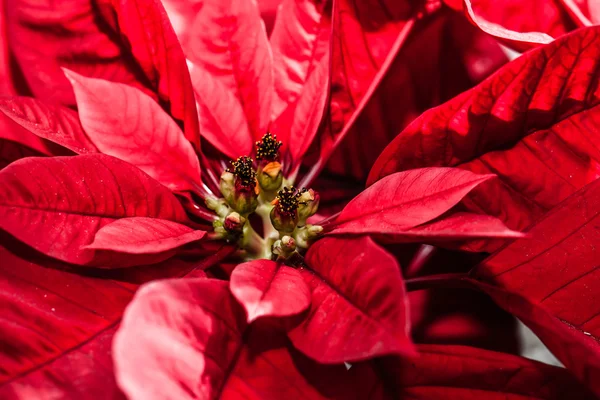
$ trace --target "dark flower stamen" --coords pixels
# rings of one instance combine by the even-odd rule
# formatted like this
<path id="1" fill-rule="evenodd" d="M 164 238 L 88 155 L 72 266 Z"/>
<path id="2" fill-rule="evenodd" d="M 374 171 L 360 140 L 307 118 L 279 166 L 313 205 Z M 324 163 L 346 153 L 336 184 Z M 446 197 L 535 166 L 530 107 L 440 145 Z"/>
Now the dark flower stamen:
<path id="1" fill-rule="evenodd" d="M 276 135 L 271 135 L 271 133 L 268 133 L 263 136 L 261 140 L 256 142 L 256 156 L 257 160 L 274 161 L 278 158 L 278 154 L 279 150 L 282 145 L 282 141 L 277 141 Z"/>
<path id="2" fill-rule="evenodd" d="M 293 187 L 285 187 L 277 193 L 277 203 L 278 211 L 282 214 L 289 216 L 295 216 L 298 208 L 299 203 L 298 199 L 299 195 L 298 191 Z"/>
<path id="3" fill-rule="evenodd" d="M 254 187 L 256 183 L 256 173 L 253 167 L 253 159 L 247 156 L 242 156 L 244 157 L 240 157 L 235 161 L 231 161 L 231 168 L 228 168 L 227 171 L 233 173 L 239 180 L 239 185 L 246 187 Z"/>

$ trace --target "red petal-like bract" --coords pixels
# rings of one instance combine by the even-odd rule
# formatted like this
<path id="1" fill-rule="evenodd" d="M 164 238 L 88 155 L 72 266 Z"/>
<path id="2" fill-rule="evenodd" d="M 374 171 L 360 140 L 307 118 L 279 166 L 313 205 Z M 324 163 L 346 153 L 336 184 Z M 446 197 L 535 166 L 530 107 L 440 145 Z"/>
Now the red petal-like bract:
<path id="1" fill-rule="evenodd" d="M 499 178 L 487 182 L 462 202 L 470 210 L 498 217 L 512 229 L 522 230 L 564 199 L 586 184 L 600 177 L 600 107 L 600 83 L 598 79 L 600 44 L 600 28 L 594 27 L 579 30 L 550 44 L 531 51 L 506 66 L 480 85 L 448 102 L 423 114 L 398 136 L 384 151 L 370 173 L 369 184 L 394 172 L 429 166 L 458 166 L 480 174 L 495 173 Z"/>
<path id="2" fill-rule="evenodd" d="M 194 109 L 193 93 L 183 54 L 159 0 L 105 0 L 93 1 L 69 0 L 65 2 L 30 0 L 15 0 L 4 3 L 7 10 L 7 34 L 9 47 L 33 94 L 41 100 L 71 106 L 75 104 L 74 94 L 60 67 L 65 67 L 83 75 L 127 84 L 138 88 L 160 100 L 162 106 L 180 121 L 184 121 L 186 138 L 199 146 L 197 114 Z"/>
<path id="3" fill-rule="evenodd" d="M 70 71 L 64 71 L 72 82 L 76 95 L 80 120 L 88 136 L 101 152 L 118 158 L 138 167 L 164 185 L 175 191 L 192 190 L 200 185 L 200 166 L 193 148 L 174 121 L 159 106 L 155 101 L 140 91 L 127 85 L 91 78 L 87 78 Z"/>
<path id="4" fill-rule="evenodd" d="M 314 362 L 293 349 L 283 334 L 246 325 L 243 311 L 229 292 L 226 282 L 204 279 L 190 279 L 178 281 L 167 281 L 150 284 L 141 289 L 125 314 L 124 320 L 113 345 L 113 353 L 119 385 L 131 400 L 239 398 L 265 399 L 284 398 L 320 399 L 324 398 L 355 399 L 368 398 L 376 383 L 373 373 L 360 375 L 361 369 L 347 371 L 343 365 L 325 366 Z"/>
<path id="5" fill-rule="evenodd" d="M 200 240 L 206 232 L 193 229 L 178 223 L 164 219 L 141 217 L 119 219 L 99 229 L 94 238 L 93 242 L 85 247 L 89 249 L 108 250 L 132 254 L 153 254 L 168 251 L 194 241 Z"/>
<path id="6" fill-rule="evenodd" d="M 309 307 L 311 295 L 310 290 L 304 281 L 300 272 L 293 268 L 268 260 L 255 260 L 238 265 L 231 274 L 230 287 L 231 292 L 234 296 L 246 310 L 248 323 L 253 321 L 260 317 L 279 317 L 295 315 L 304 311 Z"/>
<path id="7" fill-rule="evenodd" d="M 96 153 L 98 150 L 86 135 L 75 112 L 63 106 L 46 104 L 39 100 L 27 97 L 12 97 L 12 98 L 0 100 L 0 110 L 7 116 L 35 135 L 58 144 L 78 154 L 91 153 Z"/>
<path id="8" fill-rule="evenodd" d="M 331 364 L 363 360 L 388 354 L 414 355 L 414 348 L 408 336 L 409 320 L 407 316 L 405 293 L 399 265 L 393 257 L 367 237 L 353 239 L 337 238 L 327 238 L 317 241 L 309 250 L 306 256 L 306 262 L 309 268 L 300 270 L 312 291 L 312 297 L 310 309 L 304 321 L 288 333 L 293 345 L 307 355 L 320 363 Z"/>
<path id="9" fill-rule="evenodd" d="M 474 11 L 471 0 L 464 0 L 464 5 L 468 18 L 483 31 L 492 36 L 505 42 L 513 48 L 517 50 L 524 51 L 542 44 L 550 43 L 554 38 L 543 32 L 533 31 L 517 31 L 511 30 L 503 26 L 487 20 Z M 517 15 L 526 16 L 520 8 Z M 546 19 L 546 13 L 535 12 L 536 15 L 541 13 Z M 502 4 L 502 9 L 505 9 L 505 4 Z"/>
<path id="10" fill-rule="evenodd" d="M 475 269 L 474 276 L 523 297 L 549 314 L 573 336 L 572 341 L 579 341 L 582 346 L 589 346 L 587 352 L 568 351 L 572 346 L 557 333 L 552 337 L 553 332 L 538 332 L 546 342 L 549 347 L 563 363 L 600 394 L 600 347 L 597 342 L 600 337 L 600 300 L 597 288 L 600 283 L 600 243 L 597 226 L 600 222 L 600 180 L 581 189 L 551 212 L 528 232 L 528 238 L 517 241 L 487 259 Z M 538 323 L 534 313 L 526 317 Z M 536 326 L 531 326 L 536 331 Z"/>
<path id="11" fill-rule="evenodd" d="M 588 399 L 588 393 L 563 369 L 545 365 L 519 357 L 459 346 L 419 346 L 420 356 L 414 359 L 381 361 L 353 364 L 348 371 L 343 365 L 328 366 L 314 362 L 293 349 L 283 335 L 265 325 L 245 325 L 243 311 L 228 291 L 226 282 L 206 279 L 164 281 L 150 284 L 141 289 L 127 310 L 113 346 L 113 353 L 119 385 L 131 400 L 220 398 L 225 399 L 263 399 L 286 398 L 317 399 L 388 399 L 397 398 L 436 399 L 475 399 L 484 398 L 517 400 L 525 398 L 562 399 L 567 394 L 579 399 Z"/>
<path id="12" fill-rule="evenodd" d="M 92 154 L 72 157 L 28 158 L 14 163 L 0 171 L 0 228 L 39 251 L 52 257 L 75 264 L 86 264 L 93 260 L 95 251 L 81 248 L 91 243 L 99 229 L 118 219 L 128 217 L 142 217 L 157 218 L 180 222 L 188 221 L 185 212 L 176 197 L 166 188 L 135 167 L 117 159 L 105 155 Z M 109 260 L 103 267 L 110 266 Z"/>
<path id="13" fill-rule="evenodd" d="M 497 36 L 498 29 L 508 31 L 517 35 L 515 44 L 517 49 L 523 50 L 536 46 L 533 42 L 528 46 L 527 40 L 520 42 L 518 34 L 529 33 L 542 33 L 540 37 L 559 38 L 578 26 L 569 15 L 566 5 L 567 1 L 559 0 L 529 0 L 525 2 L 518 0 L 504 0 L 500 1 L 480 0 L 464 0 L 465 7 L 470 7 L 476 19 L 475 23 L 481 26 L 483 30 L 492 35 Z M 483 19 L 485 27 L 478 23 L 477 18 Z M 467 8 L 466 13 L 472 13 Z"/>
<path id="14" fill-rule="evenodd" d="M 423 168 L 393 174 L 377 182 L 349 202 L 336 221 L 334 233 L 371 233 L 392 234 L 401 232 L 432 220 L 441 215 L 460 202 L 469 192 L 482 183 L 494 177 L 493 175 L 479 175 L 459 169 L 445 168 Z"/>
<path id="15" fill-rule="evenodd" d="M 194 265 L 174 260 L 151 267 L 147 266 L 125 270 L 121 273 L 102 277 L 83 276 L 69 271 L 66 265 L 52 262 L 47 259 L 27 260 L 7 251 L 4 247 L 0 247 L 0 301 L 2 305 L 2 319 L 0 323 L 0 365 L 0 398 L 7 400 L 32 398 L 39 399 L 119 399 L 123 397 L 115 382 L 110 351 L 113 336 L 118 326 L 122 313 L 139 284 L 152 279 L 179 276 L 192 270 Z M 30 254 L 31 250 L 23 249 Z M 202 272 L 196 271 L 197 276 Z"/>
<path id="16" fill-rule="evenodd" d="M 272 56 L 264 25 L 260 17 L 258 6 L 254 0 L 207 0 L 202 3 L 191 29 L 188 46 L 184 49 L 187 57 L 193 65 L 191 71 L 199 110 L 201 126 L 201 134 L 226 155 L 232 158 L 250 153 L 252 149 L 253 139 L 259 139 L 266 133 L 270 118 L 273 80 Z"/>
<path id="17" fill-rule="evenodd" d="M 271 119 L 276 120 L 288 106 L 296 102 L 300 97 L 305 85 L 321 59 L 329 53 L 329 43 L 331 28 L 329 18 L 325 13 L 326 1 L 314 0 L 283 0 L 278 11 L 273 31 L 270 38 L 270 43 L 273 51 L 274 91 Z M 326 92 L 326 87 L 320 87 L 321 91 Z M 325 85 L 328 79 L 324 79 Z"/>
<path id="18" fill-rule="evenodd" d="M 184 54 L 160 0 L 110 0 L 115 8 L 115 13 L 118 19 L 118 33 L 126 37 L 133 56 L 151 84 L 151 89 L 158 94 L 159 101 L 172 116 L 183 123 L 183 131 L 186 138 L 199 150 L 200 140 L 198 129 L 198 119 L 193 90 Z"/>
<path id="19" fill-rule="evenodd" d="M 413 7 L 405 1 L 388 2 L 390 1 L 376 2 L 360 0 L 341 0 L 334 3 L 332 19 L 333 27 L 331 59 L 331 96 L 328 113 L 325 115 L 327 126 L 315 145 L 318 155 L 318 164 L 314 167 L 315 173 L 324 166 L 324 162 L 347 133 L 386 71 L 405 40 L 414 23 Z M 306 180 L 311 181 L 315 176 L 309 176 Z"/>

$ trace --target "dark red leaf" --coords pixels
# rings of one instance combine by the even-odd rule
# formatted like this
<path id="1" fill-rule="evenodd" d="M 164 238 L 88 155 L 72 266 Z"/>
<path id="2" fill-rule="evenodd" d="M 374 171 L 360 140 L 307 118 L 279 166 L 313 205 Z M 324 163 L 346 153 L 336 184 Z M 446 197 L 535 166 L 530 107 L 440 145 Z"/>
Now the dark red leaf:
<path id="1" fill-rule="evenodd" d="M 3 316 L 0 326 L 0 364 L 0 397 L 7 400 L 28 398 L 119 399 L 123 397 L 115 382 L 110 351 L 113 336 L 125 307 L 133 296 L 138 284 L 151 279 L 181 275 L 193 269 L 194 265 L 175 260 L 152 267 L 129 268 L 126 275 L 116 278 L 82 276 L 63 269 L 68 267 L 64 264 L 52 265 L 60 269 L 51 268 L 52 261 L 46 259 L 24 260 L 0 246 L 0 288 L 0 296 L 3 307 Z"/>
<path id="2" fill-rule="evenodd" d="M 253 326 L 249 328 L 245 323 L 244 312 L 229 292 L 226 282 L 204 279 L 155 282 L 141 289 L 128 309 L 114 344 L 114 357 L 119 385 L 131 400 L 216 398 L 231 399 L 243 398 L 260 399 L 283 398 L 322 399 L 377 399 L 382 397 L 381 388 L 373 372 L 359 366 L 347 370 L 343 365 L 327 366 L 316 363 L 294 350 L 282 334 Z"/>
<path id="3" fill-rule="evenodd" d="M 302 276 L 296 269 L 268 260 L 255 260 L 238 265 L 231 275 L 230 290 L 233 295 L 246 310 L 248 324 L 262 316 L 287 316 L 299 314 L 307 309 L 310 304 L 310 290 L 304 281 Z"/>
<path id="4" fill-rule="evenodd" d="M 594 397 L 565 370 L 516 356 L 479 349 L 461 346 L 418 345 L 419 357 L 412 359 L 385 360 L 381 367 L 396 388 L 395 398 L 450 400 L 507 399 L 515 400 L 526 399 L 593 399 Z"/>
<path id="5" fill-rule="evenodd" d="M 430 221 L 446 212 L 460 202 L 469 192 L 482 183 L 494 177 L 493 175 L 477 175 L 465 170 L 446 168 L 427 168 L 407 171 L 390 175 L 368 188 L 348 203 L 336 221 L 334 233 L 344 233 L 365 234 L 369 233 L 396 234 Z"/>
<path id="6" fill-rule="evenodd" d="M 65 71 L 75 90 L 80 119 L 84 129 L 91 140 L 101 152 L 121 159 L 138 167 L 164 185 L 175 191 L 193 190 L 200 185 L 200 166 L 194 150 L 177 125 L 159 106 L 155 101 L 138 90 L 126 85 L 82 76 L 70 71 Z"/>
<path id="7" fill-rule="evenodd" d="M 0 111 L 27 130 L 32 133 L 40 137 L 51 141 L 65 147 L 78 154 L 99 152 L 93 144 L 85 134 L 76 113 L 66 107 L 46 104 L 36 99 L 25 97 L 14 97 L 12 98 L 0 100 Z"/>
<path id="8" fill-rule="evenodd" d="M 333 27 L 331 57 L 331 84 L 329 110 L 326 115 L 327 129 L 319 136 L 317 145 L 318 164 L 313 168 L 314 172 L 305 179 L 309 184 L 333 150 L 345 136 L 386 72 L 397 53 L 405 41 L 414 23 L 418 6 L 413 6 L 405 1 L 389 1 L 375 2 L 360 0 L 341 0 L 334 3 L 332 21 Z"/>
<path id="9" fill-rule="evenodd" d="M 164 219 L 139 217 L 119 219 L 99 229 L 95 236 L 94 241 L 84 248 L 98 250 L 108 250 L 132 254 L 153 254 L 168 251 L 194 241 L 201 240 L 207 232 L 195 230 L 184 225 Z"/>
<path id="10" fill-rule="evenodd" d="M 199 74 L 193 81 L 199 110 L 202 134 L 216 147 L 229 157 L 247 154 L 253 149 L 246 144 L 260 138 L 266 133 L 270 119 L 273 81 L 272 57 L 269 44 L 257 4 L 251 0 L 209 0 L 203 2 L 191 28 L 189 45 L 184 49 L 187 57 L 192 63 L 192 75 Z M 232 118 L 236 123 L 227 121 Z"/>
<path id="11" fill-rule="evenodd" d="M 41 156 L 45 155 L 34 150 L 29 147 L 14 141 L 0 138 L 0 170 L 13 162 L 18 160 L 22 158 L 29 157 Z"/>
<path id="12" fill-rule="evenodd" d="M 566 349 L 572 347 L 559 335 L 546 343 L 562 362 L 599 393 L 600 389 L 596 375 L 600 372 L 598 364 L 600 329 L 600 303 L 596 289 L 600 283 L 600 269 L 597 264 L 600 259 L 600 247 L 598 229 L 600 218 L 600 181 L 595 181 L 582 189 L 557 207 L 533 227 L 528 233 L 528 238 L 516 241 L 487 259 L 473 271 L 474 276 L 506 290 L 509 294 L 500 305 L 514 309 L 517 303 L 510 299 L 510 293 L 515 293 L 533 304 L 525 308 L 535 309 L 526 317 L 542 325 L 544 330 L 552 329 L 568 331 L 573 338 L 568 340 L 592 343 L 596 356 L 575 357 Z M 564 324 L 564 328 L 549 328 L 537 320 L 535 314 L 545 312 L 558 324 Z M 544 311 L 534 311 L 539 305 Z M 540 336 L 547 334 L 543 331 Z"/>
<path id="13" fill-rule="evenodd" d="M 598 127 L 600 118 L 599 74 L 600 28 L 594 27 L 580 30 L 543 47 L 529 52 L 506 66 L 482 84 L 446 103 L 425 113 L 404 130 L 384 151 L 370 173 L 369 184 L 393 172 L 428 166 L 457 166 L 480 174 L 495 173 L 499 179 L 488 181 L 462 202 L 469 210 L 498 217 L 511 229 L 522 230 L 546 212 L 587 183 L 600 177 L 600 160 Z"/>
<path id="14" fill-rule="evenodd" d="M 135 167 L 112 157 L 97 154 L 72 157 L 30 158 L 21 160 L 0 171 L 0 228 L 41 252 L 55 258 L 76 264 L 86 264 L 93 260 L 95 251 L 81 248 L 91 243 L 99 229 L 118 219 L 128 217 L 144 217 L 165 219 L 180 222 L 188 221 L 185 212 L 174 195 L 167 189 Z M 111 266 L 108 259 L 104 267 Z"/>
<path id="15" fill-rule="evenodd" d="M 393 57 L 377 86 L 365 101 L 364 107 L 349 124 L 344 139 L 339 142 L 327 165 L 329 171 L 345 176 L 351 176 L 360 181 L 366 180 L 368 171 L 387 144 L 408 124 L 422 112 L 470 88 L 507 61 L 506 57 L 495 40 L 472 25 L 461 15 L 442 8 L 433 15 L 420 20 L 411 31 L 399 51 Z M 340 99 L 332 104 L 330 129 L 335 132 L 343 127 L 340 121 L 345 114 L 341 111 L 352 108 Z M 370 19 L 378 27 L 377 14 L 371 15 L 364 10 L 360 15 L 360 21 L 369 34 L 373 34 Z M 368 59 L 354 53 L 344 54 L 345 62 L 358 67 Z M 340 79 L 336 80 L 334 90 L 341 92 L 358 84 L 351 80 L 345 81 Z M 316 162 L 316 155 L 319 151 L 318 146 L 313 146 L 309 152 L 311 162 Z M 352 51 L 357 46 L 354 40 L 346 46 Z M 404 2 L 396 2 L 392 7 L 397 7 Z M 379 44 L 369 48 L 378 49 Z M 384 23 L 382 27 L 390 26 Z"/>
<path id="16" fill-rule="evenodd" d="M 404 287 L 398 264 L 393 257 L 367 237 L 353 239 L 339 238 L 327 238 L 317 241 L 309 250 L 306 256 L 306 262 L 310 269 L 300 270 L 312 291 L 311 305 L 307 316 L 304 321 L 290 331 L 288 335 L 295 347 L 308 356 L 321 363 L 331 364 L 364 360 L 387 354 L 414 355 L 414 348 L 408 336 L 409 322 L 406 311 Z"/>

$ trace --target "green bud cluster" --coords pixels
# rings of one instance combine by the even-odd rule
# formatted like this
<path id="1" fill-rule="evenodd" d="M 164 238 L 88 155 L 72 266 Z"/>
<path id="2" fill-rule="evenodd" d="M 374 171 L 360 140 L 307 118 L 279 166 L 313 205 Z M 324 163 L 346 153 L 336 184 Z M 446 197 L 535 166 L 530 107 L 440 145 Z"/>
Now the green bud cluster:
<path id="1" fill-rule="evenodd" d="M 282 187 L 284 182 L 282 165 L 277 161 L 282 143 L 277 140 L 276 136 L 267 133 L 256 145 L 257 166 L 252 158 L 245 156 L 232 161 L 230 167 L 225 170 L 220 177 L 219 188 L 223 198 L 218 199 L 212 198 L 206 200 L 207 207 L 215 212 L 218 217 L 213 223 L 214 230 L 218 237 L 234 242 L 249 252 L 250 257 L 259 258 L 286 259 L 307 249 L 311 241 L 321 234 L 322 230 L 321 226 L 313 226 L 306 223 L 307 219 L 317 212 L 319 204 L 319 194 L 313 190 L 303 188 L 299 190 L 291 186 Z M 249 222 L 249 216 L 254 213 L 262 218 L 265 237 L 261 238 L 253 229 Z"/>

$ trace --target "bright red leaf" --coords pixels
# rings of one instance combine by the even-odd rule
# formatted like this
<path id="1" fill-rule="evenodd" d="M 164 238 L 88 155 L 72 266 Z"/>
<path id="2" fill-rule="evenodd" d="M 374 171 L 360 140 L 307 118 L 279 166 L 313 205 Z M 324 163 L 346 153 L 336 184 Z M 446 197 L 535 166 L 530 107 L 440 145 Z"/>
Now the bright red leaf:
<path id="1" fill-rule="evenodd" d="M 273 55 L 274 83 L 274 92 L 271 119 L 276 120 L 288 106 L 296 102 L 301 95 L 304 86 L 321 59 L 329 52 L 329 40 L 331 32 L 329 17 L 325 12 L 327 1 L 313 0 L 283 0 L 277 14 L 273 31 L 270 38 Z M 323 86 L 322 91 L 327 92 Z"/>
<path id="2" fill-rule="evenodd" d="M 72 157 L 30 158 L 21 160 L 0 171 L 0 227 L 40 252 L 61 260 L 80 265 L 91 262 L 94 258 L 94 251 L 81 247 L 92 243 L 97 231 L 106 225 L 120 218 L 131 217 L 142 217 L 157 218 L 180 222 L 188 221 L 185 212 L 176 198 L 169 190 L 136 168 L 120 160 L 104 155 L 95 154 Z"/>
<path id="3" fill-rule="evenodd" d="M 335 233 L 369 233 L 392 234 L 399 233 L 434 219 L 441 215 L 460 202 L 469 192 L 482 183 L 494 177 L 493 175 L 479 175 L 459 169 L 439 168 L 426 168 L 407 171 L 390 175 L 368 188 L 349 202 L 335 222 Z"/>
<path id="4" fill-rule="evenodd" d="M 154 100 L 136 89 L 126 85 L 92 78 L 87 78 L 70 71 L 65 71 L 72 83 L 76 94 L 80 120 L 85 131 L 91 140 L 101 152 L 121 159 L 139 168 L 172 190 L 178 191 L 193 190 L 200 182 L 200 166 L 194 150 L 177 125 L 159 106 Z"/>
<path id="5" fill-rule="evenodd" d="M 43 259 L 27 260 L 7 251 L 4 247 L 0 247 L 0 288 L 0 296 L 3 307 L 3 318 L 0 324 L 0 346 L 3 350 L 0 355 L 0 397 L 7 400 L 29 398 L 122 398 L 122 394 L 115 384 L 110 349 L 113 335 L 117 328 L 123 311 L 139 284 L 156 278 L 182 275 L 194 269 L 194 264 L 174 260 L 151 267 L 132 268 L 119 275 L 99 277 L 82 276 L 68 270 L 68 266 Z M 25 250 L 30 256 L 32 251 Z"/>
<path id="6" fill-rule="evenodd" d="M 151 88 L 158 96 L 160 104 L 176 119 L 183 122 L 183 131 L 186 138 L 198 149 L 200 148 L 200 138 L 198 130 L 198 118 L 195 103 L 194 94 L 184 54 L 160 0 L 110 0 L 114 8 L 118 21 L 118 33 L 126 38 L 133 57 L 143 71 L 145 76 L 151 83 Z"/>
<path id="7" fill-rule="evenodd" d="M 184 225 L 171 221 L 162 219 L 142 217 L 132 217 L 119 219 L 99 229 L 95 236 L 94 241 L 84 248 L 99 250 L 108 250 L 132 254 L 153 254 L 172 250 L 188 243 L 200 240 L 207 233 L 200 230 L 195 230 Z"/>
<path id="8" fill-rule="evenodd" d="M 409 322 L 406 311 L 404 286 L 399 267 L 395 259 L 366 236 L 353 239 L 327 238 L 317 241 L 309 250 L 306 256 L 306 263 L 310 268 L 302 269 L 301 272 L 312 292 L 311 305 L 305 320 L 287 334 L 296 348 L 320 363 L 331 364 L 364 360 L 388 354 L 414 355 L 414 348 L 408 336 Z"/>
<path id="9" fill-rule="evenodd" d="M 193 79 L 202 127 L 201 133 L 216 147 L 230 157 L 242 149 L 228 146 L 227 140 L 234 143 L 242 138 L 259 139 L 267 130 L 270 118 L 273 80 L 272 56 L 264 25 L 256 2 L 252 0 L 210 0 L 204 1 L 191 29 L 189 46 L 184 49 L 187 57 L 193 64 L 192 73 L 194 68 L 203 70 L 202 79 Z M 230 118 L 245 121 L 234 130 L 222 132 L 226 137 L 220 137 L 221 133 L 213 130 L 222 124 L 227 127 L 226 121 Z M 230 98 L 236 108 L 218 108 L 225 98 Z M 204 118 L 214 120 L 214 125 L 205 126 Z M 221 89 L 215 93 L 208 91 L 212 86 Z M 208 101 L 209 96 L 218 96 L 214 101 Z M 209 79 L 213 81 L 212 85 L 204 81 Z"/>
<path id="10" fill-rule="evenodd" d="M 499 178 L 487 182 L 462 202 L 468 209 L 498 217 L 512 229 L 522 230 L 546 212 L 587 183 L 600 177 L 600 160 L 598 127 L 600 123 L 598 67 L 597 56 L 600 51 L 600 28 L 595 27 L 580 30 L 541 48 L 529 52 L 506 66 L 483 83 L 448 102 L 423 114 L 401 133 L 384 151 L 371 171 L 369 179 L 370 184 L 394 172 L 429 166 L 457 166 L 480 174 L 495 173 Z"/>
<path id="11" fill-rule="evenodd" d="M 283 397 L 313 399 L 335 398 L 348 399 L 381 398 L 381 390 L 373 372 L 361 373 L 364 369 L 357 366 L 347 371 L 343 365 L 325 366 L 316 363 L 295 351 L 281 333 L 245 325 L 243 311 L 229 292 L 226 282 L 204 279 L 189 279 L 178 281 L 172 280 L 148 285 L 139 291 L 125 315 L 124 321 L 114 343 L 113 351 L 119 385 L 131 400 L 219 398 L 227 399 L 244 398 L 266 399 Z"/>
<path id="12" fill-rule="evenodd" d="M 41 100 L 71 106 L 76 104 L 71 86 L 60 69 L 65 67 L 83 75 L 127 84 L 138 88 L 155 97 L 178 120 L 184 121 L 186 137 L 195 144 L 199 145 L 197 116 L 194 107 L 193 94 L 183 54 L 159 0 L 137 0 L 133 1 L 103 0 L 94 3 L 87 1 L 71 0 L 59 4 L 51 1 L 16 0 L 5 3 L 8 13 L 7 34 L 9 47 L 34 95 Z"/>
<path id="13" fill-rule="evenodd" d="M 482 397 L 515 400 L 525 398 L 560 399 L 566 394 L 583 399 L 590 398 L 589 393 L 564 370 L 518 357 L 479 349 L 456 346 L 419 346 L 420 356 L 413 359 L 395 359 L 353 364 L 348 371 L 343 365 L 327 366 L 310 360 L 291 347 L 285 337 L 267 325 L 245 325 L 243 311 L 229 293 L 225 282 L 205 279 L 163 281 L 147 285 L 140 290 L 127 310 L 113 347 L 118 383 L 130 399 L 154 399 L 239 398 L 262 399 L 279 398 L 328 399 L 385 399 L 410 397 L 420 399 L 477 399 Z"/>
<path id="14" fill-rule="evenodd" d="M 99 152 L 86 135 L 80 123 L 76 112 L 62 106 L 47 104 L 33 98 L 23 97 L 13 97 L 9 99 L 4 99 L 0 101 L 0 111 L 33 134 L 63 146 L 72 151 L 79 154 Z"/>
<path id="15" fill-rule="evenodd" d="M 558 322 L 565 324 L 572 335 L 583 343 L 590 338 L 600 340 L 600 311 L 597 287 L 600 283 L 600 269 L 597 264 L 600 259 L 600 246 L 598 242 L 598 221 L 600 221 L 600 180 L 588 185 L 565 201 L 534 226 L 528 233 L 528 238 L 514 242 L 486 260 L 474 270 L 474 276 L 525 298 L 535 306 L 541 306 Z M 600 370 L 596 370 L 600 347 L 594 342 L 596 357 L 575 358 L 557 346 L 569 347 L 559 341 L 547 343 L 552 351 L 557 351 L 556 355 L 582 379 L 600 393 L 600 387 L 594 377 Z M 596 365 L 593 369 L 589 364 Z"/>
<path id="16" fill-rule="evenodd" d="M 301 274 L 296 269 L 268 260 L 255 260 L 238 265 L 231 274 L 230 283 L 230 289 L 232 294 L 246 310 L 248 323 L 264 316 L 275 316 L 279 317 L 299 314 L 308 308 L 310 304 L 310 290 L 305 283 Z"/>

